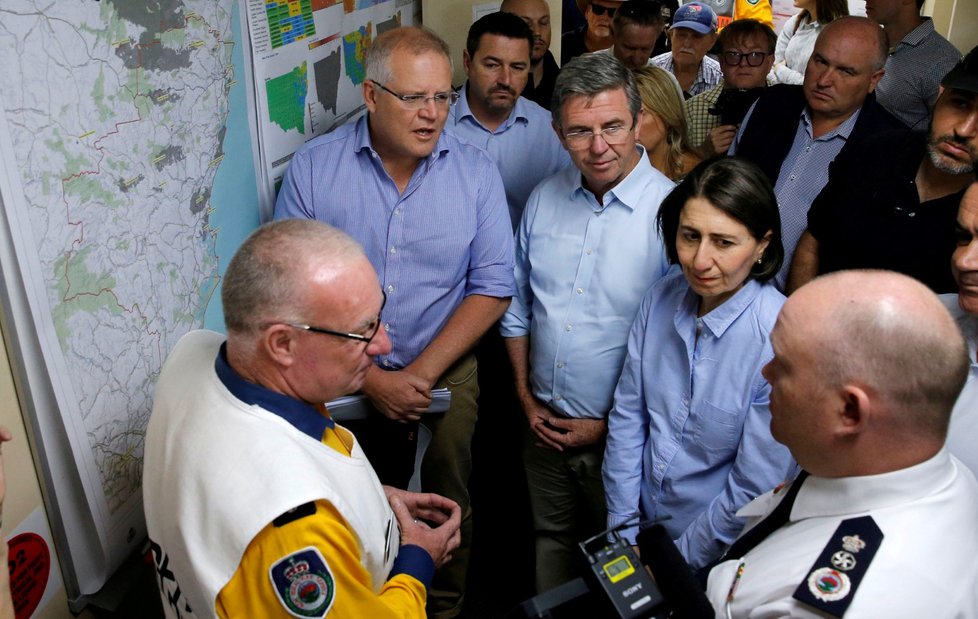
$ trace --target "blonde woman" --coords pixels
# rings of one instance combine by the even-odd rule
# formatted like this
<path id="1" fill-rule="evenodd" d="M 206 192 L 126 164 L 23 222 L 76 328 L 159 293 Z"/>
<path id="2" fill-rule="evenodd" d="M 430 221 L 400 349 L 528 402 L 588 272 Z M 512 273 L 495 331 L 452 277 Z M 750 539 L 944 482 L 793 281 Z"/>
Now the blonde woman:
<path id="1" fill-rule="evenodd" d="M 700 162 L 700 158 L 692 150 L 687 141 L 687 126 L 683 99 L 673 77 L 669 72 L 654 66 L 647 66 L 635 72 L 636 80 L 642 102 L 644 117 L 640 130 L 640 142 L 645 147 L 652 165 L 670 179 L 678 182 L 694 167 Z"/>
<path id="2" fill-rule="evenodd" d="M 849 15 L 847 0 L 794 0 L 794 6 L 802 10 L 785 22 L 777 41 L 775 52 L 775 64 L 771 72 L 772 80 L 777 83 L 802 84 L 806 65 L 813 50 L 816 38 L 823 27 L 837 18 Z"/>

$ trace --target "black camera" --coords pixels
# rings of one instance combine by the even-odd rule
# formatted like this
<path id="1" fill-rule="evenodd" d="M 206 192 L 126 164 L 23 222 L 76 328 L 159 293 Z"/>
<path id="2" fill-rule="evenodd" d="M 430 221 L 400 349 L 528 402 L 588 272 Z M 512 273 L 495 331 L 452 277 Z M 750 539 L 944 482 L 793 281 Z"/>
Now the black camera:
<path id="1" fill-rule="evenodd" d="M 743 89 L 730 88 L 722 90 L 714 106 L 708 110 L 710 114 L 720 117 L 720 125 L 739 125 L 742 121 L 751 107 L 764 91 L 763 87 Z"/>

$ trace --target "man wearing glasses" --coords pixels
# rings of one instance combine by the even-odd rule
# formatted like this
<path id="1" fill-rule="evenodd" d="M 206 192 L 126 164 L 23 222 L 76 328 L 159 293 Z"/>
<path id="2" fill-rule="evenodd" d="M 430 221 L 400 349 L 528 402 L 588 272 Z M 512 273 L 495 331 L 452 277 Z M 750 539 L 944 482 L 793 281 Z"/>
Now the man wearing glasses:
<path id="1" fill-rule="evenodd" d="M 470 443 L 476 420 L 477 365 L 470 351 L 477 340 L 504 312 L 514 291 L 512 230 L 502 182 L 495 164 L 483 151 L 442 130 L 458 95 L 451 90 L 451 67 L 447 45 L 434 34 L 419 28 L 403 27 L 379 35 L 367 52 L 367 75 L 362 89 L 368 113 L 357 121 L 315 139 L 296 152 L 284 178 L 275 209 L 275 219 L 298 217 L 321 220 L 340 228 L 361 243 L 388 296 L 382 324 L 392 343 L 392 350 L 379 354 L 367 373 L 362 389 L 378 412 L 367 421 L 375 427 L 391 424 L 382 431 L 387 436 L 407 427 L 406 436 L 416 435 L 413 428 L 430 405 L 432 388 L 445 387 L 451 391 L 451 408 L 445 415 L 424 418 L 433 436 L 421 467 L 422 487 L 458 501 L 463 513 L 463 542 L 453 561 L 436 575 L 428 611 L 432 617 L 453 617 L 461 610 L 471 526 L 467 483 L 471 468 Z M 412 474 L 413 448 L 398 456 L 384 446 L 374 453 L 366 449 L 374 466 L 388 469 L 379 477 L 404 485 Z"/>
<path id="2" fill-rule="evenodd" d="M 542 182 L 531 194 L 517 232 L 516 276 L 518 292 L 500 325 L 514 371 L 517 395 L 529 422 L 524 454 L 536 540 L 536 587 L 541 592 L 577 577 L 578 542 L 606 528 L 601 469 L 607 415 L 626 352 L 627 335 L 643 294 L 668 268 L 654 220 L 660 203 L 674 185 L 652 167 L 638 139 L 642 118 L 641 104 L 632 72 L 610 54 L 590 54 L 573 59 L 561 70 L 555 85 L 553 125 L 574 164 Z"/>
<path id="3" fill-rule="evenodd" d="M 146 439 L 143 483 L 145 511 L 167 617 L 261 617 L 286 616 L 423 617 L 427 587 L 436 566 L 443 564 L 458 544 L 461 512 L 456 503 L 439 495 L 411 493 L 382 486 L 353 435 L 332 421 L 322 403 L 360 389 L 374 356 L 390 353 L 391 343 L 381 325 L 383 294 L 374 271 L 357 243 L 335 228 L 313 221 L 291 220 L 266 224 L 245 241 L 228 266 L 221 292 L 228 337 L 209 331 L 193 331 L 180 340 L 162 369 Z"/>
<path id="4" fill-rule="evenodd" d="M 686 101 L 687 121 L 689 142 L 704 159 L 726 153 L 736 133 L 737 127 L 750 106 L 757 98 L 767 84 L 767 76 L 774 62 L 774 53 L 777 37 L 771 28 L 758 20 L 745 19 L 732 21 L 719 35 L 720 52 L 720 62 L 723 78 L 721 84 Z"/>

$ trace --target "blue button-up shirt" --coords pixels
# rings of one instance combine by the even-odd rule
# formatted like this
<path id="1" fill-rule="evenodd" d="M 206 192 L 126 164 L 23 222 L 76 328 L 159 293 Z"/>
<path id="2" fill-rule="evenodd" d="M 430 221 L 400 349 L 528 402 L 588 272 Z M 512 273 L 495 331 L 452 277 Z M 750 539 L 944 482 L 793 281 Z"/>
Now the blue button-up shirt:
<path id="1" fill-rule="evenodd" d="M 814 200 L 828 182 L 830 165 L 845 145 L 860 115 L 861 107 L 836 128 L 817 138 L 813 137 L 812 119 L 807 105 L 800 116 L 793 143 L 781 167 L 774 189 L 780 212 L 782 228 L 782 241 L 785 255 L 783 263 L 775 281 L 783 291 L 785 285 L 795 249 L 808 224 L 807 215 Z M 736 155 L 737 146 L 753 114 L 756 103 L 748 112 L 727 154 Z"/>
<path id="2" fill-rule="evenodd" d="M 501 332 L 504 337 L 530 336 L 530 381 L 534 396 L 565 415 L 580 418 L 605 418 L 610 408 L 612 395 L 622 367 L 629 330 L 644 292 L 669 269 L 655 221 L 660 203 L 675 185 L 651 165 L 644 151 L 636 167 L 598 202 L 593 194 L 582 187 L 580 172 L 572 166 L 541 183 L 531 195 L 517 233 L 516 277 L 518 292 L 502 320 Z"/>
<path id="3" fill-rule="evenodd" d="M 570 158 L 553 129 L 551 113 L 532 101 L 519 97 L 509 117 L 494 131 L 490 131 L 475 118 L 467 101 L 467 85 L 462 87 L 458 103 L 452 107 L 447 126 L 461 138 L 485 150 L 496 163 L 502 177 L 513 226 L 518 224 L 527 200 L 531 192 L 541 181 L 571 164 Z"/>
<path id="4" fill-rule="evenodd" d="M 501 179 L 494 163 L 483 151 L 444 131 L 431 154 L 419 163 L 403 193 L 399 192 L 370 143 L 367 116 L 311 141 L 295 153 L 287 171 L 275 207 L 275 218 L 309 218 L 326 222 L 348 233 L 361 244 L 379 277 L 388 299 L 382 317 L 393 345 L 392 353 L 375 359 L 384 369 L 399 369 L 410 363 L 427 347 L 467 295 L 476 294 L 500 298 L 513 296 L 513 238 Z"/>
<path id="5" fill-rule="evenodd" d="M 618 526 L 640 511 L 643 520 L 671 516 L 663 524 L 691 566 L 698 568 L 710 563 L 740 534 L 745 521 L 735 515 L 739 508 L 784 480 L 793 467 L 792 455 L 770 435 L 769 387 L 760 370 L 773 355 L 768 337 L 785 298 L 773 286 L 750 280 L 723 304 L 698 319 L 699 300 L 680 271 L 660 280 L 645 296 L 629 336 L 627 358 L 614 396 L 603 468 L 609 526 Z M 626 538 L 634 540 L 636 528 L 626 530 Z"/>

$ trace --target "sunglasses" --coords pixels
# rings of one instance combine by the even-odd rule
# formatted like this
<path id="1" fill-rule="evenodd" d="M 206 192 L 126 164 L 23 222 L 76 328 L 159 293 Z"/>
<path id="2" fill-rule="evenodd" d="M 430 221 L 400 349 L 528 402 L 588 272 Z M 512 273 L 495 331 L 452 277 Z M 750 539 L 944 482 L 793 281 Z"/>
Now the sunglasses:
<path id="1" fill-rule="evenodd" d="M 589 5 L 591 10 L 596 16 L 601 16 L 607 14 L 608 16 L 613 18 L 617 8 L 598 5 L 593 3 Z"/>

